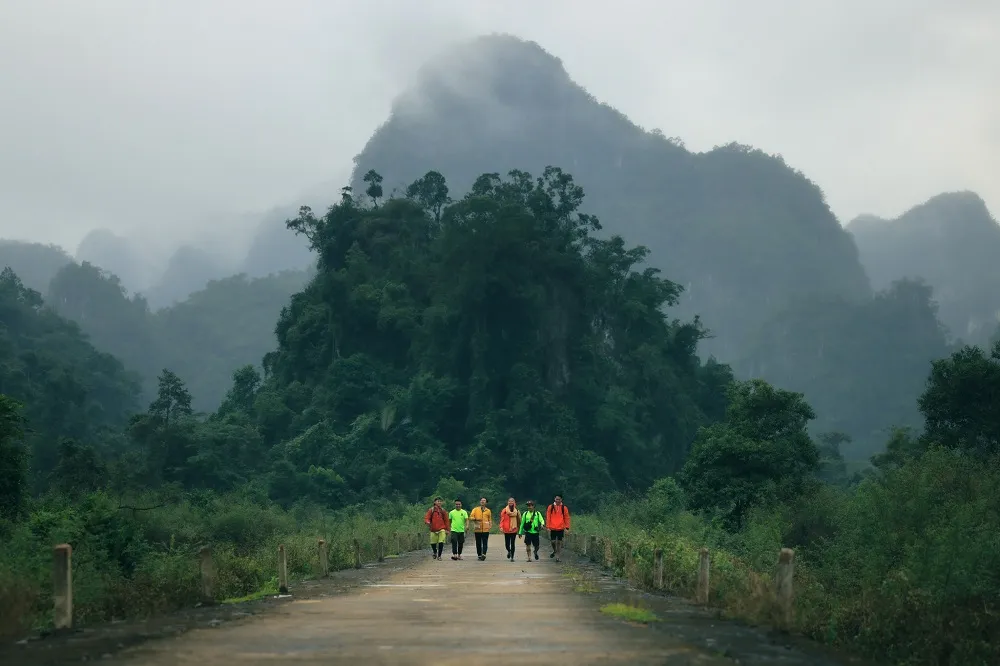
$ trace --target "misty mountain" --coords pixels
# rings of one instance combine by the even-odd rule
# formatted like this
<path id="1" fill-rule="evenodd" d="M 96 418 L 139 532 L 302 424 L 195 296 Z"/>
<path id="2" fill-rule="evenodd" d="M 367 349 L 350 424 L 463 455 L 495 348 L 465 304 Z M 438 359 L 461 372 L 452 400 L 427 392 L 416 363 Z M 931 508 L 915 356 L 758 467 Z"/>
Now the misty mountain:
<path id="1" fill-rule="evenodd" d="M 226 266 L 221 257 L 201 248 L 186 244 L 178 248 L 171 256 L 163 273 L 153 286 L 143 292 L 153 310 L 169 306 L 183 300 L 196 291 L 205 287 L 210 281 L 220 279 L 233 273 L 230 267 Z"/>
<path id="2" fill-rule="evenodd" d="M 294 218 L 297 214 L 297 207 L 283 207 L 274 209 L 265 215 L 258 226 L 240 270 L 253 278 L 288 270 L 303 270 L 310 266 L 315 259 L 304 238 L 293 234 L 285 226 L 286 220 Z"/>
<path id="3" fill-rule="evenodd" d="M 41 293 L 45 293 L 51 280 L 60 269 L 73 261 L 72 257 L 62 248 L 55 245 L 13 240 L 0 239 L 0 270 L 9 266 L 19 278 L 24 286 Z"/>
<path id="4" fill-rule="evenodd" d="M 865 269 L 876 287 L 883 288 L 894 280 L 907 277 L 920 277 L 933 287 L 942 321 L 954 336 L 975 344 L 985 344 L 995 332 L 1000 314 L 1000 227 L 978 195 L 970 191 L 939 194 L 890 221 L 871 215 L 858 216 L 846 227 L 855 237 Z"/>
<path id="5" fill-rule="evenodd" d="M 82 264 L 71 263 L 62 268 L 52 281 L 45 300 L 57 313 L 76 323 L 98 350 L 112 354 L 141 377 L 145 400 L 155 395 L 157 376 L 165 367 L 180 376 L 191 390 L 195 409 L 215 410 L 231 383 L 232 372 L 245 365 L 259 365 L 264 355 L 277 345 L 274 330 L 280 313 L 293 295 L 304 287 L 311 274 L 304 271 L 290 271 L 252 279 L 242 274 L 213 281 L 171 306 L 152 312 L 143 296 L 130 295 L 117 276 L 86 262 Z"/>
<path id="6" fill-rule="evenodd" d="M 621 234 L 629 243 L 646 245 L 651 251 L 649 262 L 686 287 L 680 315 L 698 314 L 715 335 L 703 348 L 727 360 L 742 356 L 747 335 L 757 332 L 773 314 L 795 300 L 817 294 L 859 302 L 872 296 L 852 237 L 838 223 L 817 186 L 779 157 L 734 143 L 705 153 L 689 152 L 680 141 L 641 129 L 616 109 L 601 103 L 569 77 L 559 60 L 534 43 L 496 34 L 466 43 L 422 67 L 417 82 L 395 100 L 389 117 L 356 158 L 352 184 L 356 194 L 365 192 L 362 176 L 371 168 L 383 175 L 384 192 L 399 191 L 431 169 L 443 173 L 455 198 L 468 190 L 477 174 L 522 169 L 539 176 L 546 165 L 556 165 L 571 173 L 588 195 L 584 207 L 601 218 L 605 234 Z"/>
<path id="7" fill-rule="evenodd" d="M 74 257 L 78 263 L 87 262 L 110 272 L 119 277 L 122 282 L 131 291 L 143 290 L 154 282 L 162 270 L 162 264 L 154 258 L 155 253 L 135 239 L 122 236 L 106 229 L 96 229 L 89 232 L 78 245 Z M 49 287 L 46 283 L 43 292 Z"/>

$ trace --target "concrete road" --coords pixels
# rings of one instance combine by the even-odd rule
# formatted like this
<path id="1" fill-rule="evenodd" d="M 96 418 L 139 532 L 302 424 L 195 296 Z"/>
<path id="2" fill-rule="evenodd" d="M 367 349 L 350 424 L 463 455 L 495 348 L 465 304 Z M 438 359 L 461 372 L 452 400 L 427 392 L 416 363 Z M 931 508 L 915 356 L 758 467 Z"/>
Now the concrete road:
<path id="1" fill-rule="evenodd" d="M 564 573 L 567 565 L 553 562 L 542 550 L 542 560 L 526 562 L 522 549 L 513 563 L 505 559 L 501 540 L 485 561 L 477 561 L 474 551 L 462 561 L 433 561 L 428 553 L 422 563 L 342 596 L 294 601 L 267 615 L 243 623 L 195 630 L 175 638 L 154 641 L 123 651 L 110 661 L 131 666 L 194 666 L 278 664 L 449 665 L 454 664 L 520 666 L 539 664 L 578 666 L 593 664 L 675 664 L 734 664 L 717 651 L 698 646 L 638 624 L 632 624 L 601 613 L 598 598 L 574 590 L 574 581 Z"/>

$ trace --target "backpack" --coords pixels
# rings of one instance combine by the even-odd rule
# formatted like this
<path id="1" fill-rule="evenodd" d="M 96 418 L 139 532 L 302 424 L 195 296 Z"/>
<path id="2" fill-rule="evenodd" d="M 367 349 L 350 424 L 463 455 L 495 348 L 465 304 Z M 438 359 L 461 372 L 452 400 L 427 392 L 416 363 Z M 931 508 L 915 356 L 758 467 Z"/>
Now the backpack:
<path id="1" fill-rule="evenodd" d="M 562 515 L 565 520 L 566 516 L 566 505 L 563 503 L 561 506 L 562 511 Z M 554 504 L 550 504 L 547 509 L 547 512 L 553 508 L 554 508 Z"/>

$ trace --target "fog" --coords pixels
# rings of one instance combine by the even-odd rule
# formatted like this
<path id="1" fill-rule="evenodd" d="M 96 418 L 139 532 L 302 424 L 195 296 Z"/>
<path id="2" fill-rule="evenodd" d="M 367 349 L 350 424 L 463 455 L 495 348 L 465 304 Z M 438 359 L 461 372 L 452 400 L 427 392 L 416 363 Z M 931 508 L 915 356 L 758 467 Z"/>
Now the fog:
<path id="1" fill-rule="evenodd" d="M 842 223 L 863 212 L 891 217 L 939 192 L 963 189 L 977 190 L 994 211 L 1000 209 L 1000 66 L 1000 4 L 994 0 L 760 1 L 743 5 L 726 0 L 689 2 L 455 2 L 288 0 L 282 2 L 209 0 L 33 0 L 0 4 L 0 211 L 0 236 L 60 243 L 72 251 L 90 228 L 102 227 L 157 243 L 224 241 L 233 229 L 249 229 L 255 213 L 290 202 L 322 183 L 345 183 L 355 156 L 423 61 L 457 41 L 494 31 L 534 40 L 563 61 L 572 78 L 646 128 L 683 138 L 690 150 L 704 150 L 735 139 L 779 154 L 818 183 Z M 247 244 L 243 233 L 233 247 Z"/>

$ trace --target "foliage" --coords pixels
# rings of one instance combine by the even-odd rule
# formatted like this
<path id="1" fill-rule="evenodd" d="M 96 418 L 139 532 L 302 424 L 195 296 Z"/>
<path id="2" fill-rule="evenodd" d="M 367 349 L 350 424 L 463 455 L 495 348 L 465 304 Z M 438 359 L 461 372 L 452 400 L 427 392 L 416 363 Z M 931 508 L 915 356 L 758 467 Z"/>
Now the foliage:
<path id="1" fill-rule="evenodd" d="M 22 418 L 20 412 L 20 405 L 5 395 L 0 394 L 0 520 L 14 520 L 20 516 L 27 494 L 25 453 L 19 441 L 23 434 Z"/>
<path id="2" fill-rule="evenodd" d="M 787 502 L 802 494 L 817 470 L 819 459 L 818 451 L 806 432 L 806 425 L 815 415 L 800 394 L 777 389 L 759 379 L 731 384 L 725 421 L 701 429 L 679 478 L 692 508 L 716 513 L 732 526 L 740 526 L 752 508 L 767 502 Z"/>
<path id="3" fill-rule="evenodd" d="M 738 458 L 734 465 L 720 456 L 716 465 L 704 464 L 699 450 L 708 440 L 700 437 L 680 478 L 690 486 L 686 507 L 661 499 L 670 481 L 657 481 L 644 496 L 609 498 L 602 511 L 576 517 L 574 531 L 610 538 L 615 568 L 648 585 L 652 580 L 652 553 L 662 548 L 666 591 L 693 596 L 700 547 L 709 547 L 712 559 L 710 601 L 735 617 L 771 623 L 776 617 L 772 578 L 780 548 L 796 549 L 794 629 L 815 639 L 849 647 L 896 664 L 982 664 L 1000 662 L 1000 605 L 1000 462 L 989 434 L 1000 413 L 1000 402 L 982 398 L 991 395 L 996 359 L 975 348 L 965 348 L 935 363 L 919 406 L 927 419 L 922 437 L 904 428 L 893 431 L 885 453 L 874 457 L 872 470 L 848 486 L 835 454 L 845 436 L 836 432 L 822 438 L 820 451 L 827 462 L 821 472 L 830 483 L 802 483 L 792 496 L 775 495 L 749 509 L 739 524 L 713 520 L 714 503 L 698 492 L 712 483 L 725 499 L 761 480 L 761 461 L 773 460 L 779 446 L 731 446 L 731 442 L 747 443 L 756 434 L 782 431 L 800 434 L 809 410 L 796 394 L 764 389 L 762 396 L 784 395 L 784 400 L 760 400 L 753 411 L 737 407 L 746 397 L 734 396 L 725 423 L 702 429 L 730 439 L 712 445 L 725 451 L 756 451 L 758 459 Z M 772 478 L 795 466 L 774 466 Z M 747 391 L 745 385 L 735 384 L 733 392 Z M 719 482 L 723 468 L 727 486 Z"/>
<path id="4" fill-rule="evenodd" d="M 106 447 L 110 446 L 106 433 L 122 427 L 135 409 L 138 390 L 137 378 L 126 372 L 118 360 L 94 349 L 77 327 L 46 308 L 38 292 L 25 287 L 11 269 L 5 268 L 0 277 L 0 392 L 22 404 L 26 423 L 24 445 L 29 455 L 34 488 L 42 488 L 57 461 L 57 443 L 65 436 L 82 443 Z"/>
<path id="5" fill-rule="evenodd" d="M 80 625 L 145 616 L 192 605 L 200 599 L 198 552 L 202 546 L 211 546 L 216 570 L 216 597 L 220 600 L 257 597 L 276 584 L 278 544 L 285 544 L 291 583 L 317 575 L 316 543 L 319 537 L 327 541 L 331 570 L 353 567 L 353 538 L 360 540 L 365 561 L 374 560 L 376 537 L 382 537 L 389 552 L 397 552 L 397 543 L 407 549 L 416 545 L 410 537 L 421 518 L 421 508 L 404 506 L 340 507 L 334 510 L 302 505 L 291 511 L 281 510 L 249 487 L 235 493 L 202 492 L 150 511 L 131 510 L 105 491 L 87 493 L 70 505 L 57 496 L 36 503 L 29 519 L 14 526 L 0 543 L 0 637 L 15 636 L 52 626 L 51 545 L 68 541 L 73 546 L 75 623 Z M 156 502 L 154 497 L 142 497 L 139 502 Z M 398 543 L 395 534 L 405 535 Z"/>
<path id="6" fill-rule="evenodd" d="M 920 396 L 919 406 L 926 419 L 925 437 L 929 441 L 948 447 L 967 451 L 982 457 L 1000 456 L 1000 410 L 996 407 L 1000 396 L 1000 342 L 996 342 L 988 354 L 978 347 L 963 347 L 948 358 L 934 361 L 926 391 Z"/>
<path id="7" fill-rule="evenodd" d="M 600 226 L 596 219 L 579 211 L 584 194 L 568 174 L 551 167 L 539 178 L 514 170 L 505 181 L 496 174 L 483 174 L 466 197 L 450 204 L 442 176 L 431 171 L 407 189 L 408 196 L 365 207 L 348 193 L 320 219 L 305 207 L 288 227 L 306 236 L 318 256 L 319 274 L 283 312 L 277 327 L 279 348 L 265 360 L 266 379 L 254 406 L 270 441 L 283 440 L 285 488 L 302 491 L 309 468 L 336 469 L 346 491 L 426 497 L 434 480 L 450 474 L 470 487 L 498 486 L 523 496 L 543 477 L 556 487 L 589 488 L 578 502 L 596 501 L 597 493 L 628 483 L 644 485 L 679 466 L 698 426 L 719 413 L 729 369 L 714 363 L 702 364 L 694 353 L 703 333 L 698 324 L 667 320 L 662 309 L 675 304 L 682 289 L 650 268 L 637 269 L 646 256 L 644 248 L 628 249 L 619 237 L 601 241 L 589 234 Z"/>

